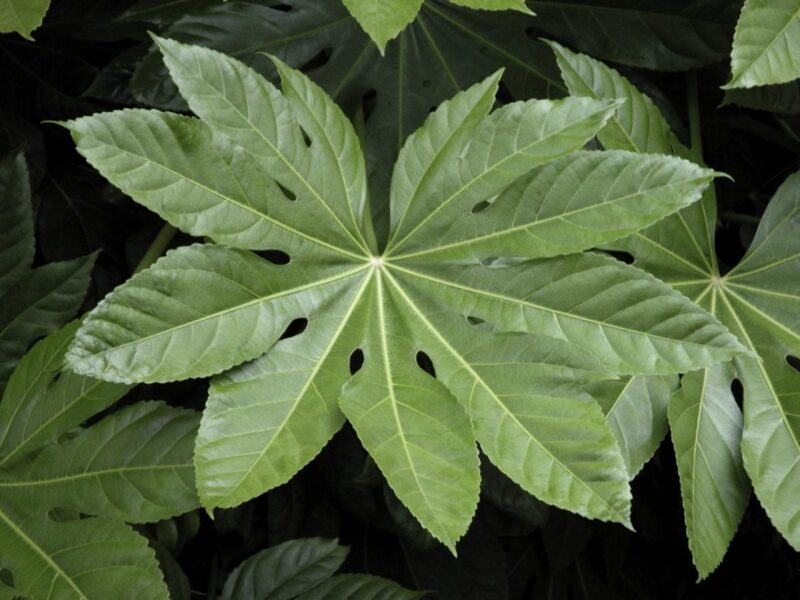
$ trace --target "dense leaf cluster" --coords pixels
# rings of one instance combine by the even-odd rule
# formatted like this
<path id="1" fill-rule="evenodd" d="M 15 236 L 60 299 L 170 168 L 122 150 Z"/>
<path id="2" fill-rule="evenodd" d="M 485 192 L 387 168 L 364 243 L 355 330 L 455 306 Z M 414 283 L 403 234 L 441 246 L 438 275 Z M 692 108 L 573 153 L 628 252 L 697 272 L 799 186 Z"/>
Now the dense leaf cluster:
<path id="1" fill-rule="evenodd" d="M 418 598 L 418 588 L 445 598 L 631 597 L 792 596 L 800 541 L 800 306 L 800 102 L 800 3 L 796 0 L 650 2 L 639 0 L 387 0 L 93 1 L 81 9 L 69 2 L 0 1 L 0 31 L 19 33 L 0 37 L 0 75 L 15 82 L 0 108 L 0 598 Z M 744 546 L 760 550 L 742 569 Z M 755 564 L 772 575 L 755 580 Z"/>

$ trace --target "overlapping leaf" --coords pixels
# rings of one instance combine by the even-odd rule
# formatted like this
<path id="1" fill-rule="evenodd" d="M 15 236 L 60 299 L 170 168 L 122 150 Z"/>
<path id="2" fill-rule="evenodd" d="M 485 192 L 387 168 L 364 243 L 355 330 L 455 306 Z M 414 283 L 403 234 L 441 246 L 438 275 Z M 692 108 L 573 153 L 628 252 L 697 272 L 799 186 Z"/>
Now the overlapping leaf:
<path id="1" fill-rule="evenodd" d="M 714 250 L 715 198 L 710 189 L 698 203 L 614 245 L 633 254 L 635 262 L 712 312 L 740 338 L 756 356 L 735 358 L 736 375 L 744 385 L 744 420 L 731 395 L 728 371 L 719 366 L 686 375 L 670 409 L 670 421 L 679 464 L 690 547 L 701 576 L 705 576 L 718 565 L 741 519 L 749 491 L 742 464 L 773 523 L 793 546 L 797 547 L 800 518 L 794 497 L 800 487 L 800 450 L 798 430 L 798 373 L 786 361 L 798 353 L 797 304 L 800 300 L 800 286 L 797 236 L 800 178 L 795 174 L 786 181 L 769 204 L 747 256 L 727 274 L 720 275 Z M 598 135 L 606 146 L 649 151 L 688 153 L 671 139 L 665 122 L 652 103 L 612 69 L 592 59 L 556 47 L 567 85 L 577 93 L 597 98 L 628 98 L 614 122 Z"/>
<path id="2" fill-rule="evenodd" d="M 410 591 L 382 578 L 364 575 L 334 575 L 346 558 L 348 550 L 333 540 L 318 538 L 294 539 L 257 553 L 240 564 L 229 576 L 225 583 L 221 600 L 284 600 L 301 599 L 334 600 L 338 598 L 349 598 L 353 600 L 411 600 L 420 597 L 419 593 Z"/>
<path id="3" fill-rule="evenodd" d="M 195 453 L 199 490 L 205 507 L 234 506 L 284 482 L 314 457 L 347 417 L 396 494 L 425 528 L 452 550 L 469 525 L 480 489 L 477 441 L 495 464 L 528 491 L 553 504 L 591 517 L 627 523 L 630 500 L 626 463 L 602 411 L 582 386 L 620 374 L 655 375 L 700 368 L 740 355 L 745 348 L 711 316 L 651 276 L 609 258 L 581 251 L 632 233 L 696 201 L 715 173 L 679 158 L 619 152 L 584 152 L 583 145 L 608 123 L 618 103 L 576 98 L 515 103 L 490 114 L 500 77 L 497 73 L 438 106 L 401 149 L 391 182 L 391 228 L 388 241 L 373 234 L 363 156 L 353 127 L 322 89 L 275 58 L 282 82 L 281 91 L 244 64 L 215 51 L 159 38 L 166 65 L 198 120 L 161 113 L 120 111 L 67 122 L 80 152 L 119 188 L 186 231 L 227 245 L 201 244 L 178 248 L 113 292 L 86 318 L 66 358 L 76 372 L 122 382 L 159 381 L 214 375 L 241 363 L 237 368 L 214 378 Z M 296 318 L 308 321 L 302 334 L 277 341 Z M 364 365 L 351 379 L 348 359 L 355 350 L 363 352 Z M 250 251 L 265 249 L 281 252 L 284 260 L 271 263 Z M 434 374 L 422 372 L 420 356 L 432 358 Z"/>
<path id="4" fill-rule="evenodd" d="M 47 11 L 50 4 L 50 0 L 2 0 L 0 3 L 0 32 L 17 32 L 27 39 L 31 39 L 31 33 L 40 26 Z"/>
<path id="5" fill-rule="evenodd" d="M 128 386 L 100 381 L 61 370 L 66 350 L 79 324 L 75 322 L 37 343 L 15 369 L 0 403 L 0 533 L 0 565 L 10 570 L 20 591 L 29 597 L 91 599 L 107 597 L 165 599 L 169 596 L 148 541 L 122 522 L 150 522 L 179 514 L 197 507 L 191 451 L 199 419 L 196 413 L 155 402 L 138 403 L 121 410 L 76 433 L 74 428 L 112 403 L 127 391 Z M 53 520 L 52 510 L 77 516 L 72 520 Z M 92 518 L 78 518 L 77 514 L 90 514 Z"/>
<path id="6" fill-rule="evenodd" d="M 31 195 L 25 159 L 23 153 L 12 153 L 0 161 L 0 394 L 4 388 L 13 369 L 31 344 L 38 338 L 51 333 L 75 315 L 83 301 L 95 257 L 91 255 L 68 261 L 53 263 L 33 268 L 34 252 L 33 221 L 31 206 Z"/>
<path id="7" fill-rule="evenodd" d="M 748 88 L 789 82 L 800 77 L 800 61 L 795 50 L 800 44 L 800 3 L 796 0 L 745 0 L 736 28 L 731 55 L 732 80 L 724 87 L 731 88 Z"/>
<path id="8" fill-rule="evenodd" d="M 527 3 L 536 14 L 536 25 L 550 36 L 558 38 L 595 57 L 633 66 L 662 70 L 687 70 L 724 59 L 728 55 L 738 8 L 736 3 L 725 0 L 676 0 L 669 2 L 658 0 L 534 0 Z"/>
<path id="9" fill-rule="evenodd" d="M 548 49 L 526 33 L 536 20 L 517 12 L 477 12 L 435 0 L 426 1 L 414 22 L 387 45 L 384 57 L 339 1 L 319 2 L 312 0 L 292 0 L 282 3 L 283 10 L 276 10 L 270 1 L 229 2 L 183 16 L 168 27 L 165 34 L 172 39 L 220 50 L 245 62 L 267 77 L 273 77 L 276 69 L 265 53 L 276 56 L 296 68 L 309 65 L 311 78 L 322 86 L 347 112 L 366 118 L 366 143 L 375 228 L 384 233 L 388 226 L 388 191 L 392 165 L 405 139 L 422 124 L 430 109 L 460 90 L 504 67 L 503 83 L 515 98 L 543 98 L 564 96 L 564 89 Z M 166 72 L 159 53 L 151 52 L 137 67 L 130 86 L 139 101 L 172 111 L 187 106 Z"/>
<path id="10" fill-rule="evenodd" d="M 346 7 L 378 46 L 382 54 L 388 41 L 396 37 L 408 24 L 414 20 L 422 6 L 424 0 L 381 0 L 376 2 L 371 0 L 343 0 Z M 528 12 L 524 0 L 450 0 L 454 3 L 476 9 L 494 10 L 513 9 Z"/>

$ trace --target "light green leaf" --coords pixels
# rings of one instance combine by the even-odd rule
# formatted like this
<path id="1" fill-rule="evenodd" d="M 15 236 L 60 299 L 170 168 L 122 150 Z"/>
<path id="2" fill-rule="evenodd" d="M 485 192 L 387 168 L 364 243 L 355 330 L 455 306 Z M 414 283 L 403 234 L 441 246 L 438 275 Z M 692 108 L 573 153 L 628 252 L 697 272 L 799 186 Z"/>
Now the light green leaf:
<path id="1" fill-rule="evenodd" d="M 170 70 L 206 130 L 190 119 L 141 112 L 159 128 L 158 143 L 142 154 L 163 164 L 172 160 L 196 180 L 205 175 L 205 189 L 250 198 L 260 215 L 242 216 L 235 204 L 221 198 L 211 203 L 219 216 L 199 217 L 193 199 L 169 193 L 171 183 L 160 180 L 145 197 L 126 173 L 102 162 L 102 153 L 119 154 L 119 141 L 103 142 L 98 163 L 138 200 L 195 232 L 231 235 L 225 243 L 269 248 L 264 258 L 246 250 L 208 244 L 178 248 L 113 292 L 86 318 L 67 357 L 78 372 L 117 381 L 167 381 L 230 372 L 215 378 L 194 455 L 199 489 L 206 508 L 234 506 L 285 482 L 315 456 L 344 420 L 340 408 L 396 494 L 422 526 L 452 550 L 471 522 L 480 490 L 476 439 L 502 471 L 545 501 L 587 516 L 627 523 L 630 501 L 627 468 L 610 426 L 583 386 L 621 374 L 663 374 L 705 367 L 747 352 L 715 319 L 650 276 L 607 257 L 589 254 L 521 262 L 508 259 L 528 253 L 519 239 L 484 247 L 469 238 L 467 257 L 480 254 L 485 264 L 442 252 L 436 260 L 414 260 L 411 253 L 378 252 L 365 195 L 363 158 L 353 131 L 331 100 L 305 77 L 276 60 L 283 84 L 282 92 L 236 60 L 206 49 L 159 39 Z M 635 231 L 695 200 L 712 174 L 683 160 L 621 152 L 584 152 L 579 150 L 607 121 L 617 103 L 587 99 L 511 104 L 490 116 L 500 74 L 494 74 L 437 109 L 407 143 L 396 167 L 391 197 L 394 233 L 403 237 L 425 219 L 425 231 L 407 238 L 433 248 L 477 206 L 490 202 L 488 232 L 514 227 L 513 209 L 535 226 L 538 218 L 522 204 L 516 178 L 537 183 L 526 202 L 560 225 L 542 239 L 536 253 L 570 252 Z M 234 154 L 222 176 L 191 169 L 187 156 L 203 160 L 202 146 L 219 149 L 223 140 Z M 592 192 L 551 176 L 576 163 L 578 176 L 609 171 L 592 180 Z M 274 230 L 259 230 L 269 243 L 241 234 L 260 217 L 276 219 Z M 113 130 L 127 113 L 116 113 L 81 124 Z M 296 199 L 266 204 L 275 186 L 256 184 L 270 179 Z M 304 332 L 278 341 L 288 325 L 298 319 L 308 320 Z M 364 366 L 351 378 L 348 359 L 357 348 L 364 354 Z M 592 217 L 567 219 L 571 202 L 583 203 Z M 579 244 L 559 247 L 557 241 L 580 226 Z M 123 143 L 132 149 L 146 138 L 146 128 Z M 233 189 L 231 176 L 240 178 L 247 193 Z M 426 219 L 441 200 L 448 198 L 447 207 Z M 463 329 L 451 339 L 453 318 Z M 296 232 L 283 234 L 290 219 Z"/>
<path id="2" fill-rule="evenodd" d="M 573 343 L 590 353 L 612 371 L 627 374 L 667 374 L 728 360 L 744 351 L 742 345 L 710 315 L 645 272 L 598 254 L 583 254 L 511 265 L 503 268 L 479 265 L 415 265 L 413 269 L 395 265 L 399 280 L 415 295 L 431 294 L 445 298 L 449 304 L 467 307 L 471 316 L 486 320 L 503 330 L 543 334 Z"/>
<path id="3" fill-rule="evenodd" d="M 487 10 L 516 10 L 530 14 L 532 14 L 526 5 L 525 0 L 448 0 L 454 4 L 474 9 Z"/>
<path id="4" fill-rule="evenodd" d="M 169 595 L 153 553 L 147 544 L 147 540 L 122 523 L 100 519 L 84 519 L 67 522 L 55 522 L 42 515 L 25 516 L 15 509 L 0 505 L 0 537 L 3 541 L 0 551 L 0 561 L 12 571 L 16 585 L 20 591 L 34 598 L 57 598 L 61 600 L 77 600 L 115 598 L 122 600 L 169 600 Z"/>
<path id="5" fill-rule="evenodd" d="M 51 0 L 0 0 L 0 33 L 17 32 L 28 40 L 32 40 L 31 33 L 40 26 L 49 7 Z"/>
<path id="6" fill-rule="evenodd" d="M 257 553 L 241 563 L 227 578 L 220 600 L 290 600 L 322 584 L 332 576 L 344 561 L 347 555 L 347 549 L 333 540 L 318 538 L 292 540 Z"/>
<path id="7" fill-rule="evenodd" d="M 416 19 L 387 46 L 384 57 L 340 1 L 320 2 L 313 0 L 284 0 L 281 9 L 249 2 L 229 2 L 184 16 L 166 30 L 165 37 L 220 50 L 238 58 L 269 78 L 276 77 L 275 65 L 265 54 L 274 55 L 298 69 L 323 53 L 330 58 L 308 74 L 351 114 L 358 112 L 364 97 L 374 97 L 373 109 L 367 113 L 364 134 L 370 181 L 371 210 L 379 240 L 384 240 L 388 227 L 391 166 L 406 138 L 420 126 L 434 106 L 503 67 L 503 83 L 514 98 L 562 97 L 565 92 L 549 48 L 528 35 L 535 20 L 518 12 L 492 12 L 468 10 L 440 0 L 426 1 Z M 171 80 L 158 52 L 152 51 L 136 65 L 131 87 L 136 98 L 144 104 L 172 110 L 188 109 Z"/>
<path id="8" fill-rule="evenodd" d="M 366 278 L 326 307 L 325 311 L 312 317 L 302 335 L 280 341 L 265 355 L 213 379 L 197 442 L 195 457 L 201 499 L 207 508 L 234 506 L 286 482 L 315 456 L 344 423 L 335 394 L 326 394 L 324 390 L 339 390 L 349 378 L 349 357 L 361 341 L 360 328 L 353 323 L 358 317 L 357 307 L 370 279 Z"/>
<path id="9" fill-rule="evenodd" d="M 721 561 L 744 513 L 749 495 L 750 486 L 742 464 L 740 446 L 742 430 L 742 416 L 731 391 L 733 371 L 730 365 L 723 365 L 689 373 L 683 376 L 680 390 L 674 393 L 669 408 L 669 420 L 680 478 L 687 534 L 694 561 L 701 579 L 714 571 Z"/>
<path id="10" fill-rule="evenodd" d="M 479 467 L 478 456 L 469 421 L 446 387 L 414 364 L 417 344 L 409 334 L 406 312 L 386 288 L 379 276 L 371 285 L 370 294 L 364 301 L 364 312 L 360 320 L 375 323 L 366 333 L 364 346 L 365 362 L 363 367 L 343 389 L 340 405 L 364 446 L 375 460 L 396 495 L 424 527 L 455 554 L 455 543 L 465 534 L 477 506 L 479 491 Z"/>
<path id="11" fill-rule="evenodd" d="M 800 59 L 795 51 L 800 44 L 800 0 L 745 0 L 736 28 L 731 55 L 732 80 L 723 88 L 744 88 L 789 82 L 800 77 Z"/>
<path id="12" fill-rule="evenodd" d="M 481 260 L 500 255 L 537 258 L 579 252 L 620 238 L 645 227 L 698 200 L 703 190 L 714 176 L 713 172 L 681 159 L 663 156 L 650 156 L 614 151 L 601 152 L 578 152 L 550 162 L 529 172 L 511 185 L 486 208 L 475 213 L 462 210 L 459 216 L 450 220 L 438 217 L 439 231 L 431 227 L 432 236 L 417 245 L 423 249 L 393 256 L 403 260 L 455 260 L 469 258 Z"/>
<path id="13" fill-rule="evenodd" d="M 368 250 L 360 226 L 360 216 L 355 212 L 363 203 L 365 173 L 359 143 L 351 126 L 339 109 L 319 88 L 299 72 L 288 78 L 286 97 L 249 67 L 220 53 L 164 39 L 156 39 L 172 76 L 192 110 L 217 132 L 228 137 L 248 153 L 261 161 L 272 178 L 296 196 L 299 202 L 310 202 L 323 211 L 334 230 L 326 233 L 341 248 L 363 252 Z M 308 147 L 303 136 L 312 136 L 315 142 Z"/>
<path id="14" fill-rule="evenodd" d="M 783 184 L 771 201 L 763 217 L 749 251 L 739 264 L 726 274 L 720 275 L 714 250 L 715 202 L 713 191 L 705 195 L 702 201 L 614 245 L 632 254 L 636 265 L 651 272 L 711 312 L 739 338 L 754 356 L 735 358 L 736 375 L 744 386 L 744 428 L 741 446 L 743 462 L 757 496 L 775 526 L 795 548 L 800 548 L 800 510 L 794 500 L 800 493 L 800 407 L 796 390 L 800 387 L 800 375 L 787 362 L 787 356 L 800 356 L 800 324 L 798 320 L 800 296 L 800 239 L 794 233 L 799 225 L 800 205 L 800 174 L 794 174 Z M 704 540 L 704 549 L 697 552 L 695 558 L 702 575 L 711 569 L 727 546 L 737 523 L 728 523 L 717 529 L 716 537 Z M 723 453 L 708 454 L 711 473 L 730 471 L 731 458 Z M 694 513 L 716 510 L 702 505 L 704 496 L 693 498 Z M 732 520 L 737 511 L 729 511 L 728 516 Z M 647 114 L 639 114 L 638 119 L 647 119 Z M 746 494 L 746 489 L 739 488 L 739 495 Z M 729 499 L 735 496 L 729 486 Z"/>
<path id="15" fill-rule="evenodd" d="M 110 294 L 84 321 L 67 355 L 67 361 L 76 372 L 118 382 L 161 381 L 212 375 L 264 353 L 277 339 L 293 319 L 321 306 L 348 286 L 363 267 L 345 268 L 322 264 L 291 263 L 277 266 L 245 251 L 213 245 L 199 244 L 174 250 Z"/>
<path id="16" fill-rule="evenodd" d="M 434 307 L 415 300 L 394 283 L 394 289 L 407 305 L 407 310 L 416 315 L 417 337 L 428 340 L 425 346 L 438 368 L 437 374 L 467 410 L 482 450 L 495 465 L 523 488 L 545 502 L 594 518 L 629 523 L 630 497 L 627 474 L 619 450 L 598 406 L 579 389 L 581 384 L 604 377 L 600 364 L 557 340 L 520 335 L 488 335 L 449 314 L 436 311 Z"/>
<path id="17" fill-rule="evenodd" d="M 0 472 L 0 503 L 16 506 L 22 512 L 44 513 L 53 508 L 63 508 L 108 518 L 136 522 L 150 522 L 184 513 L 198 506 L 192 462 L 193 443 L 200 415 L 189 410 L 174 408 L 155 402 L 142 402 L 115 413 L 81 432 L 77 437 L 62 445 L 50 445 L 33 458 Z"/>
<path id="18" fill-rule="evenodd" d="M 396 37 L 408 24 L 414 20 L 422 5 L 423 0 L 343 0 L 343 3 L 376 44 L 383 55 L 387 41 Z"/>
<path id="19" fill-rule="evenodd" d="M 400 222 L 387 252 L 396 254 L 415 249 L 426 242 L 419 240 L 423 232 L 433 238 L 442 233 L 433 227 L 457 218 L 470 211 L 481 202 L 498 194 L 520 176 L 537 166 L 582 147 L 603 125 L 615 108 L 614 104 L 568 98 L 560 101 L 535 100 L 510 104 L 497 110 L 472 131 L 468 139 L 454 146 L 452 152 L 463 157 L 446 170 L 441 169 L 437 178 L 429 180 L 412 192 L 405 184 L 409 171 L 419 168 L 417 162 L 422 151 L 417 146 L 427 146 L 424 140 L 410 138 L 400 155 L 395 169 L 392 201 L 399 205 L 406 205 L 404 228 Z M 429 122 L 426 129 L 436 124 Z"/>
<path id="20" fill-rule="evenodd" d="M 650 460 L 664 438 L 668 430 L 667 413 L 671 390 L 677 382 L 677 377 L 653 377 L 630 376 L 611 381 L 605 381 L 594 384 L 588 389 L 594 399 L 599 403 L 607 421 L 621 449 L 629 476 L 632 479 L 638 474 L 646 462 Z"/>
<path id="21" fill-rule="evenodd" d="M 800 549 L 800 508 L 795 500 L 800 490 L 800 373 L 786 362 L 788 356 L 800 357 L 800 240 L 796 234 L 800 221 L 800 173 L 795 173 L 779 188 L 767 208 L 748 252 L 739 264 L 727 274 L 721 296 L 732 328 L 761 359 L 737 360 L 737 370 L 743 382 L 745 395 L 742 449 L 745 467 L 752 481 L 757 496 L 773 523 L 795 549 Z"/>
<path id="22" fill-rule="evenodd" d="M 77 320 L 37 343 L 19 363 L 11 376 L 0 404 L 0 466 L 6 467 L 61 435 L 112 404 L 128 391 L 129 386 L 87 378 L 63 369 L 63 359 L 79 325 Z"/>
<path id="23" fill-rule="evenodd" d="M 583 54 L 575 53 L 555 42 L 547 42 L 555 52 L 562 76 L 571 94 L 599 99 L 620 99 L 624 100 L 610 119 L 608 123 L 598 134 L 598 138 L 605 148 L 645 153 L 672 154 L 673 148 L 672 133 L 664 117 L 649 97 L 642 93 L 617 71 L 601 62 Z"/>
<path id="24" fill-rule="evenodd" d="M 84 117 L 65 123 L 82 155 L 111 182 L 140 203 L 154 211 L 175 226 L 195 236 L 208 236 L 219 243 L 257 251 L 285 247 L 294 253 L 309 249 L 303 242 L 314 242 L 313 251 L 349 253 L 327 241 L 336 231 L 322 224 L 310 236 L 304 226 L 313 215 L 304 202 L 292 202 L 275 182 L 265 175 L 251 156 L 219 136 L 214 140 L 211 130 L 199 120 L 174 114 L 142 110 L 125 110 Z"/>
<path id="25" fill-rule="evenodd" d="M 368 575 L 351 575 L 347 574 L 333 577 L 313 590 L 299 597 L 298 600 L 333 600 L 344 598 L 351 600 L 415 600 L 424 596 L 424 593 L 417 592 L 405 589 L 393 582 L 379 577 Z"/>
<path id="26" fill-rule="evenodd" d="M 428 212 L 432 197 L 440 194 L 439 188 L 447 174 L 437 165 L 449 163 L 454 164 L 466 144 L 472 139 L 474 131 L 493 106 L 501 75 L 498 71 L 491 77 L 444 102 L 428 117 L 422 127 L 407 139 L 400 152 L 393 171 L 391 189 L 391 219 L 392 227 L 389 248 L 394 239 L 405 234 L 406 228 L 415 223 L 414 214 Z"/>

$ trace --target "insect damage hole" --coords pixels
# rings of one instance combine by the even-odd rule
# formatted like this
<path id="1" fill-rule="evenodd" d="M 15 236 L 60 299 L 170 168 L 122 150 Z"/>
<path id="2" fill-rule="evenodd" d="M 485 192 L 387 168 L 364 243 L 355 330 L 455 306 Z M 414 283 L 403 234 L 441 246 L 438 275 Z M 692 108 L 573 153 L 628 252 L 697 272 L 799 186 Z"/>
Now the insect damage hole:
<path id="1" fill-rule="evenodd" d="M 429 355 L 422 351 L 418 351 L 416 354 L 416 360 L 418 367 L 432 377 L 436 378 L 436 373 L 434 365 Z"/>
<path id="2" fill-rule="evenodd" d="M 280 250 L 274 249 L 269 249 L 267 250 L 257 251 L 256 254 L 273 264 L 281 266 L 288 264 L 291 260 L 290 255 Z"/>
<path id="3" fill-rule="evenodd" d="M 786 360 L 787 364 L 793 369 L 798 372 L 800 372 L 800 358 L 792 355 L 787 355 Z"/>
<path id="4" fill-rule="evenodd" d="M 297 197 L 292 191 L 286 188 L 279 183 L 275 182 L 277 186 L 285 198 L 289 201 L 295 201 Z"/>
<path id="5" fill-rule="evenodd" d="M 306 328 L 308 324 L 308 318 L 298 318 L 291 321 L 281 336 L 281 339 L 285 339 L 289 338 L 294 337 L 301 334 Z"/>
<path id="6" fill-rule="evenodd" d="M 351 354 L 349 358 L 349 370 L 351 375 L 355 375 L 362 367 L 364 362 L 364 356 L 363 352 L 360 348 L 356 348 Z"/>

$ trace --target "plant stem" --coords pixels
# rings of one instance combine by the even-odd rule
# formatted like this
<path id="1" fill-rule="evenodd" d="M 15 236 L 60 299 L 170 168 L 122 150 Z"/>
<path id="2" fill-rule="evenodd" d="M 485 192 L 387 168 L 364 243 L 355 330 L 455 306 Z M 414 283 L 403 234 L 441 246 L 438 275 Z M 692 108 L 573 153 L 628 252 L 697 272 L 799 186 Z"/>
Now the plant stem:
<path id="1" fill-rule="evenodd" d="M 692 70 L 687 77 L 687 97 L 690 137 L 690 149 L 697 160 L 702 163 L 703 155 L 703 150 L 698 88 L 696 72 Z"/>
<path id="2" fill-rule="evenodd" d="M 163 253 L 171 241 L 176 232 L 176 228 L 166 222 L 156 236 L 134 269 L 132 274 L 136 274 L 152 265 Z"/>
<path id="3" fill-rule="evenodd" d="M 737 223 L 746 224 L 759 224 L 760 220 L 758 217 L 753 216 L 734 212 L 726 211 L 722 211 L 719 216 L 723 220 Z"/>

